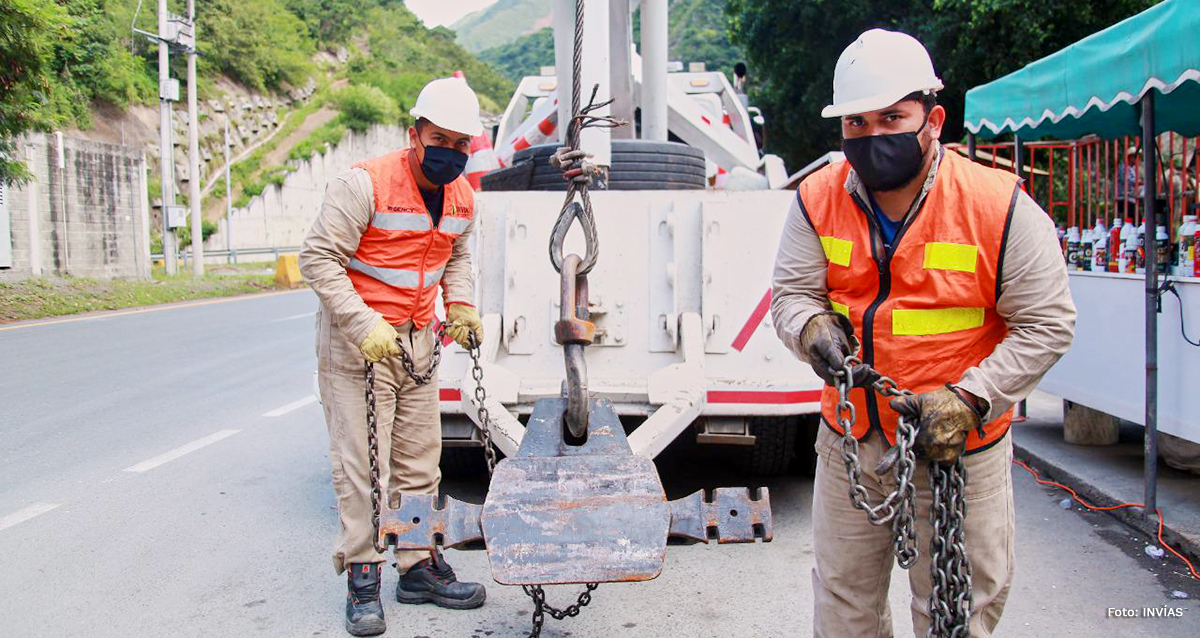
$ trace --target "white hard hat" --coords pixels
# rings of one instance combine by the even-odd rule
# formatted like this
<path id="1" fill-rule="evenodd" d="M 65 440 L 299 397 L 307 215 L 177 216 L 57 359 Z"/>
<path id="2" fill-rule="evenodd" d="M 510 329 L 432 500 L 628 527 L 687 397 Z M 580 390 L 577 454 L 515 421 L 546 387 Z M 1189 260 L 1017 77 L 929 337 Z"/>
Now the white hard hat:
<path id="1" fill-rule="evenodd" d="M 935 74 L 929 54 L 919 41 L 907 34 L 879 29 L 872 29 L 865 32 L 842 52 L 835 68 L 833 84 L 833 103 L 822 110 L 822 117 L 830 118 L 873 111 L 892 105 L 913 92 L 934 92 L 943 89 L 943 83 Z"/>
<path id="2" fill-rule="evenodd" d="M 479 114 L 480 108 L 477 96 L 462 78 L 451 77 L 433 80 L 422 89 L 409 113 L 415 118 L 424 118 L 438 126 L 459 133 L 475 137 L 484 131 Z"/>

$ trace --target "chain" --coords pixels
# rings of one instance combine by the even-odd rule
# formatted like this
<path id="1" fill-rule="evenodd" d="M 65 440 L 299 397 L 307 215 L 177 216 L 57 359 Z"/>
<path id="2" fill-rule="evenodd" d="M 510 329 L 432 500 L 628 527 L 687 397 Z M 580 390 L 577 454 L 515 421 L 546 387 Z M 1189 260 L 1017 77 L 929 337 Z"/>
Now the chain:
<path id="1" fill-rule="evenodd" d="M 966 638 L 969 631 L 969 620 L 973 607 L 971 565 L 965 549 L 964 528 L 966 509 L 964 494 L 967 475 L 961 456 L 954 464 L 930 463 L 928 470 L 933 499 L 930 516 L 933 533 L 930 542 L 931 569 L 930 624 L 926 637 Z"/>
<path id="2" fill-rule="evenodd" d="M 377 552 L 384 553 L 387 548 L 386 544 L 381 543 L 379 531 L 380 522 L 382 493 L 379 476 L 376 407 L 376 402 L 374 390 L 374 375 L 373 364 L 367 360 L 365 364 L 367 416 L 369 470 L 371 483 L 373 544 Z"/>
<path id="3" fill-rule="evenodd" d="M 842 457 L 845 464 L 850 487 L 850 499 L 853 506 L 866 512 L 870 523 L 874 525 L 883 525 L 890 522 L 893 530 L 893 550 L 902 568 L 912 567 L 919 555 L 915 531 L 915 486 L 911 483 L 916 463 L 914 445 L 917 431 L 905 417 L 900 418 L 896 434 L 896 459 L 892 469 L 898 486 L 876 505 L 870 504 L 867 491 L 861 482 L 861 465 L 858 457 L 859 445 L 852 432 L 856 416 L 855 406 L 849 400 L 853 367 L 862 364 L 855 356 L 848 356 L 836 383 L 839 396 L 837 417 L 842 430 Z M 895 397 L 912 395 L 912 391 L 900 389 L 892 379 L 882 376 L 872 384 L 874 390 L 885 396 Z"/>
<path id="4" fill-rule="evenodd" d="M 931 511 L 930 568 L 932 585 L 929 602 L 931 621 L 926 638 L 967 638 L 973 602 L 971 591 L 971 565 L 965 549 L 965 527 L 966 505 L 964 497 L 967 474 L 961 455 L 953 464 L 928 463 L 928 471 L 932 496 Z M 893 551 L 901 567 L 907 569 L 917 562 L 919 552 L 915 529 L 915 486 L 912 481 L 916 463 L 915 449 L 916 427 L 905 417 L 900 417 L 897 427 L 895 445 L 875 471 L 880 475 L 890 465 L 898 485 L 878 504 L 872 505 L 862 484 L 858 441 L 851 432 L 856 418 L 855 406 L 849 399 L 854 368 L 862 364 L 856 356 L 846 356 L 836 384 L 839 395 L 837 418 L 842 430 L 842 455 L 850 485 L 849 495 L 853 506 L 867 513 L 868 521 L 875 526 L 891 523 L 893 534 Z M 881 375 L 872 385 L 872 390 L 886 397 L 913 396 L 913 391 L 899 388 L 894 380 Z"/>
<path id="5" fill-rule="evenodd" d="M 408 352 L 404 349 L 401 337 L 397 336 L 396 341 L 399 348 L 402 366 L 407 375 L 418 385 L 426 385 L 432 380 L 440 363 L 442 345 L 445 335 L 446 323 L 442 322 L 436 332 L 429 367 L 423 372 L 417 372 L 414 362 Z"/>
<path id="6" fill-rule="evenodd" d="M 491 423 L 490 414 L 486 403 L 487 395 L 483 383 L 483 372 L 480 360 L 480 347 L 476 340 L 476 336 L 473 331 L 469 333 L 470 344 L 469 353 L 472 360 L 472 376 L 475 381 L 474 400 L 478 413 L 481 436 L 489 477 L 493 474 L 497 461 L 497 455 L 491 439 Z"/>
<path id="7" fill-rule="evenodd" d="M 540 638 L 546 613 L 557 620 L 562 620 L 568 617 L 576 617 L 582 609 L 591 603 L 591 592 L 598 588 L 598 583 L 587 583 L 585 591 L 579 594 L 577 601 L 573 604 L 560 610 L 548 604 L 545 599 L 545 593 L 542 587 L 537 585 L 522 585 L 522 591 L 533 600 L 535 607 L 532 619 L 533 625 L 528 638 Z"/>
<path id="8" fill-rule="evenodd" d="M 364 365 L 365 387 L 365 397 L 367 405 L 368 459 L 371 485 L 373 544 L 378 553 L 385 553 L 388 545 L 381 541 L 379 531 L 381 514 L 382 490 L 379 475 L 378 446 L 374 365 L 371 361 L 366 361 Z M 417 373 L 413 361 L 404 348 L 400 336 L 396 339 L 401 355 L 402 364 L 406 373 L 418 385 L 425 385 L 431 381 L 440 363 L 442 342 L 445 332 L 445 323 L 443 322 L 436 333 L 434 346 L 429 367 L 424 373 Z M 473 358 L 477 358 L 478 354 L 473 352 Z"/>

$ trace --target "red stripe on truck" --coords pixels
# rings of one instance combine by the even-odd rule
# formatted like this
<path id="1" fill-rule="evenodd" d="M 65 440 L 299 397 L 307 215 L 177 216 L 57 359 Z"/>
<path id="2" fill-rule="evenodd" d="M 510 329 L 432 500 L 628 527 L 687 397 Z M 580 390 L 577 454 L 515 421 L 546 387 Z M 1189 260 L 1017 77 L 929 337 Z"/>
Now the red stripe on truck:
<path id="1" fill-rule="evenodd" d="M 736 337 L 732 344 L 733 349 L 741 352 L 769 310 L 771 299 L 771 292 L 769 288 L 764 294 L 755 308 L 750 317 Z"/>
<path id="2" fill-rule="evenodd" d="M 439 391 L 439 400 L 445 402 L 456 402 L 461 401 L 461 392 L 459 389 L 447 388 L 441 388 Z"/>
<path id="3" fill-rule="evenodd" d="M 820 402 L 822 390 L 781 391 L 735 390 L 708 390 L 707 395 L 707 403 L 728 404 L 787 404 Z"/>

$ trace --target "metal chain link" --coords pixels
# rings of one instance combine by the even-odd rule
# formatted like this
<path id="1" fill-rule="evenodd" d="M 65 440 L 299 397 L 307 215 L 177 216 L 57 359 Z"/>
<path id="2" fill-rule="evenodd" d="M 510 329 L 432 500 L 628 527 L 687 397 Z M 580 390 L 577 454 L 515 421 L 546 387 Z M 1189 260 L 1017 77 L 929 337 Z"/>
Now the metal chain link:
<path id="1" fill-rule="evenodd" d="M 378 446 L 374 365 L 371 361 L 364 361 L 365 397 L 367 405 L 368 459 L 371 484 L 373 545 L 377 552 L 385 553 L 387 549 L 386 543 L 381 542 L 379 531 L 381 514 L 382 490 L 379 475 Z M 413 361 L 404 348 L 400 336 L 395 339 L 400 350 L 402 366 L 409 377 L 418 385 L 424 385 L 430 382 L 436 373 L 441 357 L 441 346 L 446 327 L 443 321 L 435 335 L 435 341 L 428 369 L 423 373 L 417 373 Z"/>
<path id="2" fill-rule="evenodd" d="M 469 335 L 470 344 L 469 353 L 472 360 L 472 376 L 475 382 L 474 399 L 478 414 L 481 436 L 489 478 L 493 475 L 497 461 L 497 455 L 491 439 L 491 420 L 489 410 L 486 404 L 487 396 L 483 383 L 483 372 L 480 360 L 480 345 L 476 342 L 476 335 L 472 331 Z"/>
<path id="3" fill-rule="evenodd" d="M 371 484 L 372 510 L 373 544 L 377 552 L 384 553 L 387 548 L 386 544 L 381 543 L 379 531 L 381 512 L 382 493 L 379 475 L 376 406 L 374 387 L 375 376 L 372 363 L 368 361 L 365 365 L 365 394 L 367 405 L 368 454 L 369 468 Z"/>
<path id="4" fill-rule="evenodd" d="M 598 583 L 587 583 L 585 591 L 580 593 L 575 603 L 560 610 L 548 604 L 545 599 L 545 592 L 541 586 L 522 585 L 522 591 L 534 601 L 535 607 L 532 618 L 533 626 L 528 638 L 540 638 L 546 613 L 557 620 L 562 620 L 568 617 L 576 617 L 584 607 L 591 603 L 591 592 L 598 588 Z"/>
<path id="5" fill-rule="evenodd" d="M 973 605 L 971 564 L 965 548 L 965 489 L 967 474 L 961 455 L 953 464 L 927 463 L 932 497 L 931 510 L 930 567 L 932 586 L 929 601 L 931 621 L 926 638 L 967 638 Z M 849 495 L 853 506 L 867 513 L 868 521 L 875 526 L 891 523 L 893 534 L 893 551 L 901 568 L 908 568 L 915 564 L 919 556 L 915 527 L 915 486 L 912 481 L 916 460 L 915 450 L 916 428 L 906 417 L 900 417 L 895 437 L 896 456 L 891 467 L 898 486 L 879 503 L 872 506 L 862 483 L 858 441 L 851 432 L 857 416 L 855 406 L 849 399 L 854 368 L 862 364 L 855 355 L 845 357 L 836 385 L 839 395 L 836 418 L 842 429 L 842 455 L 850 485 Z M 870 388 L 887 398 L 913 396 L 913 391 L 899 388 L 893 379 L 880 375 Z"/>
<path id="6" fill-rule="evenodd" d="M 399 348 L 402 366 L 407 375 L 418 385 L 426 385 L 432 380 L 440 363 L 442 346 L 445 335 L 446 323 L 442 322 L 435 334 L 434 343 L 429 366 L 424 372 L 418 372 L 412 358 L 403 346 L 402 338 L 398 336 L 396 342 Z"/>

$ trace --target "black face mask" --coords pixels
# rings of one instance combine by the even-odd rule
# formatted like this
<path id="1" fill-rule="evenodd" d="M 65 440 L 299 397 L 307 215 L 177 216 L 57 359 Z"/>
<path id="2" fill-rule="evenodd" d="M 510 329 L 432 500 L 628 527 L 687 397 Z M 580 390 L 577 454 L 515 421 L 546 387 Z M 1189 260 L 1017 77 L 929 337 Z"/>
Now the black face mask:
<path id="1" fill-rule="evenodd" d="M 843 151 L 847 159 L 865 185 L 873 191 L 879 192 L 895 190 L 909 183 L 917 174 L 922 166 L 924 155 L 918 137 L 928 120 L 927 114 L 925 121 L 917 131 L 894 134 L 868 136 L 843 139 Z"/>
<path id="2" fill-rule="evenodd" d="M 429 181 L 436 185 L 441 186 L 453 181 L 464 171 L 468 158 L 466 154 L 451 148 L 424 145 L 424 157 L 420 165 L 421 171 Z"/>

